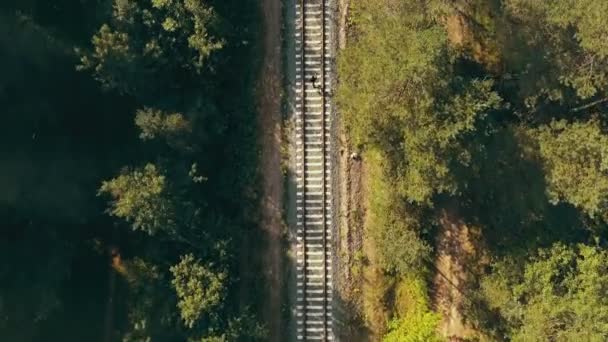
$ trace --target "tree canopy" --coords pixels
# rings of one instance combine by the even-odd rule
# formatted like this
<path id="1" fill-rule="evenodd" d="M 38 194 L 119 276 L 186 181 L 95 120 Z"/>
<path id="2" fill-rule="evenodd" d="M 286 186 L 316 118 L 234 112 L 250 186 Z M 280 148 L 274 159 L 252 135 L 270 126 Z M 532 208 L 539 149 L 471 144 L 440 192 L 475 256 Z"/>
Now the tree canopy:
<path id="1" fill-rule="evenodd" d="M 538 141 L 540 153 L 545 170 L 548 187 L 549 198 L 553 203 L 566 202 L 580 208 L 590 216 L 600 216 L 607 217 L 608 165 L 608 136 L 603 132 L 597 119 L 585 122 L 577 122 L 569 124 L 564 121 L 557 121 L 547 126 L 540 127 L 532 132 Z"/>
<path id="2" fill-rule="evenodd" d="M 257 206 L 253 183 L 257 171 L 253 74 L 257 69 L 257 5 L 256 1 L 144 0 L 114 0 L 8 1 L 0 3 L 0 48 L 8 53 L 0 55 L 0 100 L 4 114 L 0 119 L 2 147 L 0 185 L 0 242 L 4 262 L 0 267 L 0 336 L 9 341 L 61 340 L 68 342 L 93 341 L 264 341 L 265 332 L 258 316 L 259 304 L 254 293 L 251 300 L 238 296 L 240 287 L 254 288 L 258 281 L 240 271 L 239 261 L 246 252 L 235 247 L 250 239 L 257 222 L 252 214 Z"/>
<path id="3" fill-rule="evenodd" d="M 407 297 L 406 307 L 399 313 L 399 317 L 394 318 L 389 324 L 389 330 L 382 340 L 384 342 L 440 342 L 445 340 L 437 333 L 438 325 L 441 319 L 440 315 L 434 312 L 429 309 L 429 299 L 422 280 L 418 278 L 410 276 L 406 276 L 399 290 L 398 296 Z"/>
<path id="4" fill-rule="evenodd" d="M 221 48 L 223 44 L 222 40 L 216 37 L 211 33 L 218 20 L 217 16 L 213 9 L 203 1 L 189 0 L 157 0 L 149 1 L 115 0 L 113 4 L 112 18 L 110 22 L 102 25 L 92 39 L 93 52 L 82 52 L 80 69 L 92 71 L 95 76 L 106 88 L 115 89 L 122 93 L 146 97 L 159 94 L 159 90 L 183 87 L 196 78 L 204 69 L 211 53 Z M 184 79 L 190 80 L 184 84 Z"/>
<path id="5" fill-rule="evenodd" d="M 361 4 L 361 10 L 367 13 L 360 19 L 352 46 L 343 53 L 339 69 L 342 81 L 337 100 L 345 114 L 345 119 L 356 144 L 377 147 L 386 154 L 396 175 L 398 191 L 411 202 L 428 204 L 435 194 L 456 193 L 458 189 L 458 181 L 455 177 L 458 168 L 467 167 L 470 156 L 463 141 L 479 128 L 483 131 L 483 122 L 492 111 L 498 109 L 501 99 L 492 88 L 492 81 L 459 76 L 454 74 L 456 60 L 448 48 L 446 31 L 432 15 L 409 16 L 405 13 L 419 12 L 414 2 L 403 2 L 398 4 L 378 2 Z"/>
<path id="6" fill-rule="evenodd" d="M 165 175 L 160 174 L 155 165 L 147 164 L 143 168 L 127 171 L 112 180 L 103 182 L 99 192 L 109 194 L 113 200 L 109 212 L 113 215 L 131 222 L 134 230 L 141 230 L 152 235 L 162 230 L 169 231 L 173 229 L 175 222 L 173 221 L 174 209 L 167 191 Z"/>
<path id="7" fill-rule="evenodd" d="M 608 337 L 608 304 L 605 293 L 608 288 L 608 253 L 604 250 L 596 247 L 584 245 L 568 246 L 559 243 L 547 249 L 542 249 L 526 263 L 522 273 L 510 272 L 508 268 L 509 262 L 503 261 L 495 265 L 497 271 L 481 284 L 486 293 L 491 306 L 500 310 L 512 326 L 512 341 L 602 341 Z"/>
<path id="8" fill-rule="evenodd" d="M 416 330 L 428 332 L 441 320 L 430 310 L 407 321 L 400 319 L 394 289 L 407 276 L 426 274 L 444 275 L 432 267 L 438 248 L 448 249 L 453 261 L 467 266 L 452 276 L 468 281 L 457 285 L 467 308 L 458 308 L 481 340 L 558 341 L 606 339 L 602 318 L 607 304 L 573 285 L 595 277 L 599 283 L 603 269 L 592 269 L 582 261 L 601 264 L 605 254 L 608 219 L 606 213 L 608 86 L 608 3 L 600 0 L 502 1 L 385 0 L 350 3 L 345 49 L 339 53 L 337 99 L 349 141 L 361 152 L 366 183 L 365 238 L 373 241 L 372 270 L 384 274 L 387 303 L 361 305 L 364 318 L 376 314 L 364 311 L 371 306 L 396 318 L 389 326 L 369 330 L 388 329 L 391 340 L 433 340 L 432 334 L 414 338 Z M 437 233 L 446 227 L 441 221 L 441 212 L 450 212 L 454 230 L 461 226 L 478 228 L 469 242 L 456 241 L 446 247 L 437 242 Z M 429 279 L 425 284 L 439 308 L 442 298 L 431 290 L 437 285 Z M 473 250 L 476 260 L 458 260 L 459 250 Z M 500 266 L 489 267 L 490 260 L 502 260 Z"/>
<path id="9" fill-rule="evenodd" d="M 192 328 L 204 315 L 208 315 L 213 312 L 215 308 L 223 302 L 224 298 L 224 284 L 226 275 L 221 273 L 218 274 L 209 269 L 207 265 L 202 265 L 200 260 L 196 260 L 192 254 L 188 254 L 181 257 L 180 262 L 170 268 L 173 277 L 172 284 L 177 294 L 179 300 L 178 305 L 182 319 L 187 327 Z"/>
<path id="10" fill-rule="evenodd" d="M 533 91 L 522 95 L 529 99 L 545 96 L 555 100 L 565 100 L 564 96 L 568 96 L 567 88 L 573 89 L 582 100 L 598 96 L 606 96 L 605 90 L 608 85 L 608 44 L 605 39 L 608 34 L 607 28 L 608 20 L 602 15 L 608 8 L 606 2 L 594 0 L 575 1 L 571 0 L 535 1 L 509 0 L 504 3 L 509 15 L 520 23 L 516 35 L 527 48 L 517 50 L 513 53 L 506 51 L 506 56 L 519 56 L 515 59 L 507 58 L 508 62 L 520 61 L 512 64 L 517 72 L 522 74 L 521 82 L 531 82 L 532 87 L 522 86 Z M 534 55 L 531 50 L 542 49 L 543 53 Z"/>

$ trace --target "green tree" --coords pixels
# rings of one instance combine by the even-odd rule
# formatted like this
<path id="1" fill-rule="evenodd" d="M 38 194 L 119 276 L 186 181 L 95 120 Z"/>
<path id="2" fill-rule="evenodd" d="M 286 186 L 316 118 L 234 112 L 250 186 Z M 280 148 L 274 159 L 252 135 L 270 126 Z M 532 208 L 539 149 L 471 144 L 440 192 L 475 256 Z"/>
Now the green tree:
<path id="1" fill-rule="evenodd" d="M 176 292 L 178 299 L 178 305 L 183 322 L 187 327 L 192 328 L 199 320 L 213 312 L 220 307 L 225 296 L 225 288 L 226 274 L 221 272 L 219 273 L 212 271 L 209 266 L 203 264 L 201 260 L 197 259 L 191 254 L 183 255 L 179 263 L 171 267 L 171 272 L 173 275 L 172 285 Z"/>
<path id="2" fill-rule="evenodd" d="M 104 181 L 99 190 L 99 194 L 108 194 L 112 199 L 108 210 L 111 215 L 124 219 L 131 223 L 134 230 L 140 230 L 152 235 L 160 231 L 175 231 L 175 208 L 167 191 L 166 177 L 152 164 L 147 164 L 142 168 L 126 169 L 117 177 L 109 181 Z"/>
<path id="3" fill-rule="evenodd" d="M 263 341 L 267 340 L 268 333 L 253 316 L 248 312 L 246 312 L 238 317 L 230 320 L 227 327 L 223 333 L 206 336 L 198 338 L 190 338 L 187 342 L 218 342 L 241 341 Z"/>
<path id="4" fill-rule="evenodd" d="M 419 272 L 424 268 L 424 264 L 431 252 L 431 247 L 420 236 L 422 231 L 420 220 L 422 216 L 414 206 L 410 205 L 395 192 L 391 184 L 387 180 L 386 171 L 383 166 L 386 162 L 378 151 L 371 150 L 366 153 L 366 159 L 370 165 L 370 187 L 373 191 L 373 195 L 369 201 L 369 225 L 373 239 L 377 245 L 383 247 L 378 249 L 381 265 L 385 270 L 403 275 Z"/>
<path id="5" fill-rule="evenodd" d="M 499 107 L 501 99 L 493 90 L 493 81 L 458 77 L 455 69 L 456 55 L 449 47 L 445 30 L 430 11 L 421 10 L 419 1 L 360 3 L 358 10 L 366 12 L 357 19 L 357 31 L 351 44 L 340 57 L 339 70 L 341 77 L 337 98 L 345 117 L 345 122 L 356 144 L 376 148 L 386 154 L 390 164 L 386 166 L 394 172 L 395 188 L 410 202 L 429 204 L 432 197 L 439 193 L 457 193 L 459 180 L 454 176 L 457 169 L 468 165 L 470 157 L 465 141 L 482 126 L 488 114 Z"/>
<path id="6" fill-rule="evenodd" d="M 210 307 L 192 329 L 183 325 L 169 262 L 192 251 L 203 265 L 213 265 L 225 283 L 235 284 L 239 249 L 227 247 L 230 240 L 237 246 L 255 222 L 244 210 L 257 207 L 251 175 L 255 174 L 255 134 L 252 82 L 256 73 L 253 38 L 258 38 L 256 1 L 154 0 L 9 0 L 0 2 L 0 88 L 2 144 L 13 147 L 0 158 L 0 250 L 4 263 L 0 265 L 0 337 L 8 341 L 60 340 L 68 342 L 104 339 L 130 341 L 187 341 L 192 338 L 220 336 L 227 341 L 252 341 L 260 325 L 251 317 L 243 314 L 233 291 L 224 291 L 221 305 Z M 135 115 L 143 140 L 155 140 L 143 146 L 133 139 L 133 108 L 144 108 Z M 96 185 L 105 179 L 97 193 L 107 198 L 107 215 L 99 215 Z M 111 178 L 118 165 L 134 165 Z M 76 63 L 95 77 L 74 70 Z M 126 223 L 139 233 L 119 230 Z M 211 174 L 212 182 L 204 182 L 203 174 Z M 142 158 L 155 164 L 142 165 Z M 222 36 L 229 40 L 224 50 Z"/>
<path id="7" fill-rule="evenodd" d="M 445 340 L 436 331 L 441 319 L 440 315 L 430 310 L 428 297 L 426 293 L 426 288 L 422 279 L 410 276 L 401 279 L 401 284 L 397 291 L 398 302 L 404 301 L 403 307 L 400 311 L 398 316 L 389 323 L 389 331 L 383 338 L 382 342 L 440 342 Z"/>
<path id="8" fill-rule="evenodd" d="M 123 337 L 123 342 L 130 342 L 162 340 L 169 340 L 175 338 L 173 323 L 177 321 L 178 316 L 175 309 L 176 305 L 176 296 L 169 290 L 167 276 L 160 266 L 151 261 L 136 256 L 133 260 L 125 260 L 122 272 L 127 282 L 129 294 L 127 298 L 128 316 L 128 327 Z"/>
<path id="9" fill-rule="evenodd" d="M 595 120 L 584 122 L 576 122 L 570 124 L 564 121 L 556 121 L 547 126 L 531 131 L 538 142 L 548 188 L 549 199 L 554 203 L 567 202 L 581 209 L 591 216 L 608 216 L 608 135 L 603 133 L 599 122 Z"/>
<path id="10" fill-rule="evenodd" d="M 493 274 L 482 281 L 482 289 L 490 306 L 499 310 L 511 325 L 512 341 L 604 341 L 608 336 L 608 298 L 605 294 L 608 288 L 608 252 L 596 247 L 581 245 L 569 247 L 559 243 L 548 249 L 542 249 L 524 265 L 523 272 L 514 272 L 518 264 L 507 259 L 496 264 Z"/>
<path id="11" fill-rule="evenodd" d="M 608 10 L 608 2 L 601 0 L 561 0 L 541 1 L 509 0 L 504 3 L 508 14 L 518 24 L 512 31 L 512 36 L 520 40 L 521 47 L 513 49 L 506 47 L 504 52 L 508 58 L 507 63 L 513 62 L 514 70 L 522 78 L 520 83 L 525 91 L 521 94 L 531 104 L 535 104 L 539 97 L 544 96 L 552 100 L 563 100 L 567 92 L 565 88 L 573 89 L 579 98 L 586 99 L 599 95 L 605 96 L 608 83 L 608 44 L 605 38 L 608 34 L 608 18 L 604 15 Z M 540 54 L 534 51 L 543 51 Z"/>
<path id="12" fill-rule="evenodd" d="M 148 1 L 114 0 L 112 19 L 108 24 L 103 24 L 92 40 L 93 51 L 89 52 L 80 51 L 81 59 L 79 69 L 92 71 L 94 75 L 105 87 L 138 96 L 154 96 L 159 89 L 175 89 L 195 80 L 205 68 L 206 62 L 213 51 L 222 48 L 222 41 L 214 37 L 210 32 L 217 21 L 216 15 L 212 8 L 202 1 L 192 0 L 158 0 Z"/>
<path id="13" fill-rule="evenodd" d="M 393 320 L 389 325 L 389 333 L 384 337 L 383 342 L 439 342 L 444 341 L 436 332 L 440 319 L 439 315 L 430 311 L 420 313 L 404 319 Z"/>
<path id="14" fill-rule="evenodd" d="M 135 123 L 141 131 L 140 138 L 145 141 L 157 139 L 161 139 L 170 146 L 178 150 L 184 151 L 189 150 L 187 141 L 192 132 L 192 123 L 182 113 L 171 113 L 147 107 L 136 111 Z"/>
<path id="15" fill-rule="evenodd" d="M 135 124 L 141 129 L 140 138 L 144 140 L 148 140 L 160 137 L 168 139 L 181 134 L 188 133 L 191 129 L 190 125 L 186 118 L 181 113 L 167 113 L 160 110 L 149 108 L 137 110 L 135 118 Z"/>

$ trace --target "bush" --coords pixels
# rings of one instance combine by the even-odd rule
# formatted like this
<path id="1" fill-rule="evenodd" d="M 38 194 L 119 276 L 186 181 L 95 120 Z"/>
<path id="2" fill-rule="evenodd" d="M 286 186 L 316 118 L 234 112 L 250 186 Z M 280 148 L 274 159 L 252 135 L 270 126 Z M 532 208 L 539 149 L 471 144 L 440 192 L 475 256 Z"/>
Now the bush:
<path id="1" fill-rule="evenodd" d="M 422 279 L 414 277 L 407 277 L 402 279 L 397 289 L 396 303 L 397 302 L 399 317 L 390 322 L 389 327 L 389 332 L 384 337 L 383 342 L 438 342 L 444 340 L 437 334 L 437 326 L 441 319 L 440 315 L 431 311 L 429 308 L 428 297 L 426 293 L 426 286 Z"/>

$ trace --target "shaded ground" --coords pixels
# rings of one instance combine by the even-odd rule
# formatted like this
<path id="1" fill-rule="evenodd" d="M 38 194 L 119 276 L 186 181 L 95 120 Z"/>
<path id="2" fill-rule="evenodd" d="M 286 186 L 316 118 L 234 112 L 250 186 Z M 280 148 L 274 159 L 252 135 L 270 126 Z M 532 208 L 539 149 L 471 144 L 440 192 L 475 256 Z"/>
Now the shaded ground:
<path id="1" fill-rule="evenodd" d="M 280 341 L 282 337 L 281 325 L 281 304 L 283 297 L 283 268 L 282 263 L 284 259 L 282 246 L 284 225 L 282 219 L 283 197 L 283 176 L 281 172 L 281 96 L 282 90 L 281 61 L 281 0 L 262 0 L 260 4 L 262 13 L 264 38 L 263 38 L 262 67 L 258 84 L 259 106 L 258 126 L 260 130 L 260 172 L 262 184 L 262 219 L 260 225 L 267 235 L 267 243 L 263 255 L 263 266 L 266 289 L 265 297 L 267 301 L 263 307 L 264 320 L 269 330 L 269 341 Z"/>

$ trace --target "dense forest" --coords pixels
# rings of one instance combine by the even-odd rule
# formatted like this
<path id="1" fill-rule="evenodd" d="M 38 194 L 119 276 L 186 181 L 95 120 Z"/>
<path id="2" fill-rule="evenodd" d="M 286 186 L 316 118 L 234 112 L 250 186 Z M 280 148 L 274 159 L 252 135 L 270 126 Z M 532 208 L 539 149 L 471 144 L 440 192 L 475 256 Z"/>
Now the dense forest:
<path id="1" fill-rule="evenodd" d="M 350 2 L 346 48 L 339 56 L 339 86 L 337 97 L 350 141 L 359 149 L 368 168 L 368 217 L 364 227 L 375 245 L 382 282 L 373 285 L 381 293 L 359 303 L 363 325 L 382 333 L 384 341 L 440 341 L 452 336 L 438 333 L 443 318 L 433 281 L 438 272 L 436 260 L 446 247 L 437 243 L 448 227 L 466 228 L 470 236 L 466 245 L 452 235 L 450 249 L 463 249 L 472 257 L 464 261 L 467 283 L 459 285 L 460 306 L 456 308 L 464 316 L 471 331 L 453 338 L 486 341 L 608 341 L 608 68 L 608 2 L 601 0 L 557 0 L 537 1 L 515 0 L 367 0 Z M 377 310 L 388 313 L 378 319 Z"/>
<path id="2" fill-rule="evenodd" d="M 255 92 L 260 57 L 258 1 L 250 0 L 4 0 L 0 2 L 0 248 L 0 337 L 1 341 L 214 341 L 264 341 L 269 336 L 260 315 L 264 302 L 259 259 L 251 251 L 264 242 L 259 235 L 260 197 L 258 135 Z M 355 318 L 347 323 L 368 329 L 374 341 L 608 341 L 608 0 L 362 0 L 350 2 L 346 28 L 347 45 L 338 55 L 338 85 L 335 96 L 348 140 L 365 166 L 365 219 L 361 221 L 369 246 L 356 252 L 351 268 L 368 283 L 352 305 Z M 443 276 L 455 290 L 445 292 Z"/>
<path id="3" fill-rule="evenodd" d="M 256 225 L 256 126 L 253 93 L 257 57 L 257 3 L 252 0 L 205 1 L 187 0 L 8 0 L 0 2 L 0 147 L 0 251 L 3 261 L 0 267 L 0 340 L 8 341 L 252 341 L 263 339 L 266 333 L 259 319 L 254 274 L 242 274 L 238 264 L 244 242 L 250 241 Z"/>

